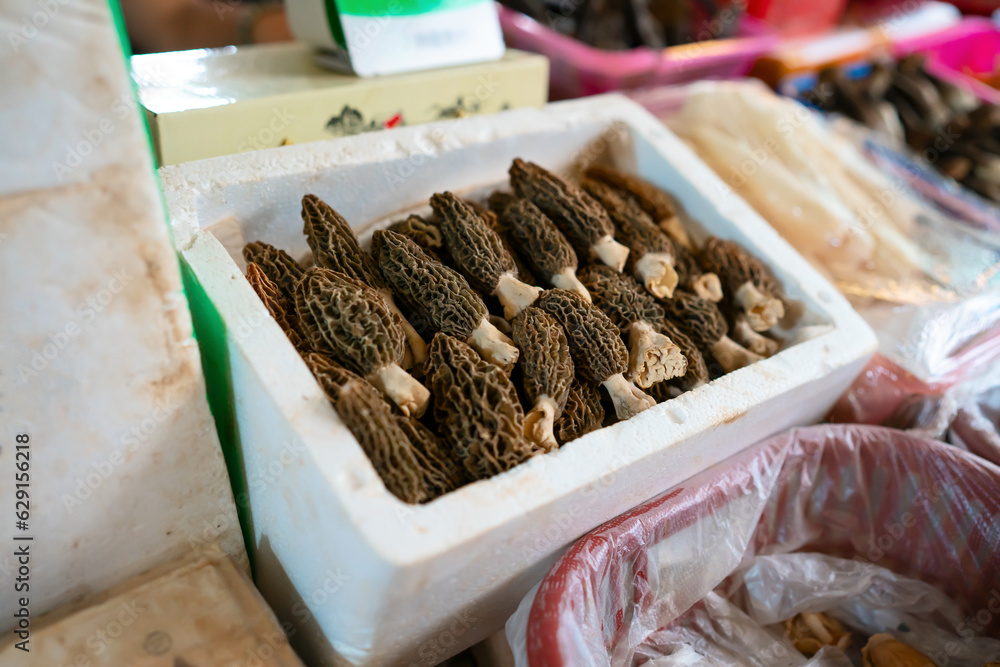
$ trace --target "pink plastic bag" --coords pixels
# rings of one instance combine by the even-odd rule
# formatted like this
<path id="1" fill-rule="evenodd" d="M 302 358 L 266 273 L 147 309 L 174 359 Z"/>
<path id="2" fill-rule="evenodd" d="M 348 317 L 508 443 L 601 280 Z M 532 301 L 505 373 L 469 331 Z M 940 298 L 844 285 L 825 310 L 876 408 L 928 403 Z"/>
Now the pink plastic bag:
<path id="1" fill-rule="evenodd" d="M 931 584 L 973 618 L 1000 593 L 1000 468 L 948 445 L 880 427 L 824 425 L 796 430 L 770 439 L 592 531 L 571 547 L 527 596 L 507 625 L 507 637 L 520 666 L 632 665 L 638 648 L 654 633 L 673 622 L 719 586 L 734 571 L 757 556 L 805 551 L 875 563 L 896 573 Z M 1000 634 L 1000 613 L 992 613 L 977 626 L 984 637 Z"/>

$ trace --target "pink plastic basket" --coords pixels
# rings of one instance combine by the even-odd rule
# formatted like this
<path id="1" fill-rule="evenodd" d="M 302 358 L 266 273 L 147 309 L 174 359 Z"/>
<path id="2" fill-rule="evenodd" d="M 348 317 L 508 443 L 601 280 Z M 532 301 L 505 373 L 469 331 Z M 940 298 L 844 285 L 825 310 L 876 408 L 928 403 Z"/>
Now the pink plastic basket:
<path id="1" fill-rule="evenodd" d="M 657 594 L 648 585 L 649 556 L 663 540 L 708 521 L 731 505 L 765 493 L 766 502 L 744 555 L 787 552 L 800 549 L 871 562 L 935 586 L 967 611 L 985 609 L 1000 578 L 1000 551 L 996 551 L 1000 516 L 1000 469 L 954 447 L 880 427 L 822 425 L 793 431 L 770 439 L 588 533 L 565 552 L 541 581 L 530 603 L 523 646 L 530 667 L 557 667 L 605 663 L 592 657 L 641 642 L 634 626 L 655 627 L 680 615 L 702 596 L 694 597 L 702 580 L 694 572 Z M 1000 617 L 993 613 L 980 631 L 988 638 L 1000 630 Z M 694 530 L 686 540 L 696 541 L 711 533 Z M 895 531 L 900 519 L 914 528 Z M 727 552 L 734 544 L 717 545 L 719 552 Z M 756 519 L 736 513 L 743 521 Z"/>
<path id="2" fill-rule="evenodd" d="M 615 52 L 599 50 L 557 32 L 521 13 L 502 6 L 497 7 L 506 43 L 509 47 L 545 55 L 550 61 L 550 100 L 566 99 L 647 86 L 683 83 L 701 79 L 721 79 L 742 77 L 747 74 L 758 57 L 771 50 L 779 38 L 773 34 L 750 34 L 745 37 L 707 41 L 672 47 L 660 51 L 644 48 Z M 744 22 L 740 28 L 741 34 L 760 33 L 760 28 Z"/>
<path id="3" fill-rule="evenodd" d="M 996 104 L 1000 103 L 1000 90 L 978 80 L 976 76 L 987 76 L 997 71 L 998 59 L 1000 55 L 1000 30 L 990 20 L 981 18 L 967 18 L 956 25 L 942 31 L 900 41 L 893 45 L 895 56 L 900 57 L 915 53 L 926 53 L 928 71 L 954 84 L 968 88 L 984 101 Z"/>

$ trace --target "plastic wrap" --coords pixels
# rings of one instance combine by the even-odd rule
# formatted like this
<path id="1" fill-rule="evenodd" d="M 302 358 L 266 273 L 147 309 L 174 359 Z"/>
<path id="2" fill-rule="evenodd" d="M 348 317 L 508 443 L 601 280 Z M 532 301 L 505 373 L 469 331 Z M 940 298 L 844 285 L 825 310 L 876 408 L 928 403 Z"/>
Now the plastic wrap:
<path id="1" fill-rule="evenodd" d="M 738 627 L 718 619 L 738 616 L 724 605 L 735 584 L 729 575 L 771 557 L 805 551 L 870 564 L 929 585 L 956 606 L 942 622 L 958 637 L 985 638 L 1000 634 L 1000 468 L 953 447 L 882 427 L 825 425 L 792 431 L 755 446 L 595 530 L 572 546 L 528 595 L 507 624 L 507 636 L 520 666 L 630 665 L 652 658 L 649 640 L 693 609 L 699 623 L 732 629 Z M 688 651 L 689 663 L 674 655 L 672 664 L 699 664 Z"/>
<path id="2" fill-rule="evenodd" d="M 941 438 L 963 401 L 1000 382 L 1000 209 L 940 178 L 930 179 L 924 159 L 934 160 L 939 153 L 929 149 L 924 156 L 904 155 L 841 120 L 830 124 L 820 115 L 792 100 L 781 98 L 758 83 L 708 82 L 633 95 L 665 121 L 780 233 L 835 284 L 879 335 L 880 352 L 830 416 L 833 421 L 896 425 L 928 437 Z M 922 405 L 904 405 L 904 399 L 915 393 L 927 398 Z"/>

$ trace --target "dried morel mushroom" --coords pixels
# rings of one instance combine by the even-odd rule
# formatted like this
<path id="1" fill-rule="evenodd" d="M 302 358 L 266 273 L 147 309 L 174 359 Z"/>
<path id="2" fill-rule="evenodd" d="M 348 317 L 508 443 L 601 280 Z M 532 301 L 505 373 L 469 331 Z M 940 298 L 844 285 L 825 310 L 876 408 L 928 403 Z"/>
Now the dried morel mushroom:
<path id="1" fill-rule="evenodd" d="M 688 391 L 708 383 L 711 379 L 704 357 L 693 340 L 678 327 L 669 320 L 665 319 L 659 323 L 658 330 L 676 344 L 687 361 L 686 371 L 684 375 L 674 378 L 663 384 L 674 385 L 684 391 Z M 651 390 L 656 389 L 658 385 L 654 385 Z M 658 396 L 654 395 L 657 400 L 661 400 Z"/>
<path id="2" fill-rule="evenodd" d="M 503 306 L 505 317 L 510 319 L 533 302 L 541 290 L 518 280 L 516 267 L 500 236 L 480 217 L 470 205 L 449 192 L 434 194 L 431 199 L 432 206 L 441 219 L 441 227 L 448 248 L 458 268 L 467 276 L 474 287 L 483 293 L 497 296 Z"/>
<path id="3" fill-rule="evenodd" d="M 674 247 L 676 260 L 675 267 L 678 277 L 678 287 L 695 294 L 700 297 L 716 303 L 720 302 L 723 297 L 721 282 L 718 276 L 711 272 L 703 272 L 697 262 L 695 257 L 689 249 L 675 242 Z"/>
<path id="4" fill-rule="evenodd" d="M 469 481 L 463 468 L 452 450 L 443 443 L 439 437 L 415 418 L 403 415 L 396 415 L 397 423 L 412 444 L 414 453 L 417 459 L 425 487 L 429 494 L 428 501 L 458 488 Z"/>
<path id="5" fill-rule="evenodd" d="M 674 242 L 689 250 L 694 247 L 677 214 L 677 210 L 672 198 L 658 187 L 642 179 L 606 166 L 593 165 L 586 172 L 586 177 L 606 183 L 641 206 L 657 225 L 671 237 Z"/>
<path id="6" fill-rule="evenodd" d="M 571 385 L 567 400 L 562 415 L 556 422 L 555 426 L 557 439 L 560 443 L 564 444 L 602 427 L 605 417 L 605 412 L 601 400 L 600 390 L 597 384 L 576 377 Z"/>
<path id="7" fill-rule="evenodd" d="M 614 240 L 614 227 L 605 210 L 581 189 L 571 185 L 536 164 L 515 159 L 509 171 L 511 185 L 518 196 L 532 201 L 544 214 L 548 216 L 576 247 L 578 253 L 584 253 L 585 257 L 596 256 L 603 263 L 619 271 L 623 271 L 628 255 L 628 249 Z"/>
<path id="8" fill-rule="evenodd" d="M 301 214 L 308 243 L 313 252 L 316 265 L 337 272 L 364 283 L 381 293 L 390 309 L 398 316 L 414 364 L 418 366 L 426 360 L 426 343 L 400 312 L 371 257 L 361 249 L 355 234 L 347 221 L 328 204 L 315 195 L 309 194 L 303 197 Z"/>
<path id="9" fill-rule="evenodd" d="M 935 667 L 936 663 L 928 657 L 907 644 L 897 640 L 889 634 L 879 633 L 871 636 L 862 651 L 863 667 Z"/>
<path id="10" fill-rule="evenodd" d="M 677 291 L 672 299 L 662 303 L 668 319 L 686 333 L 699 348 L 710 351 L 726 372 L 730 372 L 763 358 L 740 346 L 726 335 L 728 328 L 725 318 L 714 303 L 685 292 Z"/>
<path id="11" fill-rule="evenodd" d="M 269 313 L 276 321 L 297 350 L 301 352 L 309 351 L 309 345 L 300 330 L 293 303 L 286 297 L 277 284 L 270 280 L 256 263 L 248 262 L 247 266 L 246 277 L 251 286 L 264 304 Z"/>
<path id="12" fill-rule="evenodd" d="M 657 298 L 669 298 L 678 284 L 678 276 L 674 267 L 675 261 L 674 243 L 669 238 L 636 203 L 618 196 L 610 186 L 592 179 L 585 179 L 582 188 L 606 209 L 616 229 L 616 238 L 629 248 L 629 271 Z"/>
<path id="13" fill-rule="evenodd" d="M 500 367 L 508 374 L 518 359 L 518 351 L 509 338 L 499 331 L 490 321 L 488 311 L 480 296 L 473 291 L 461 275 L 434 259 L 411 240 L 397 233 L 386 230 L 374 232 L 372 246 L 382 273 L 395 292 L 410 307 L 425 313 L 434 327 L 439 331 L 464 341 L 471 345 L 488 361 Z"/>
<path id="14" fill-rule="evenodd" d="M 779 349 L 778 342 L 753 330 L 745 314 L 741 312 L 733 316 L 730 326 L 730 336 L 742 346 L 754 353 L 766 358 L 774 355 Z"/>
<path id="15" fill-rule="evenodd" d="M 429 493 L 422 475 L 422 469 L 408 437 L 398 424 L 397 418 L 382 397 L 369 383 L 320 354 L 310 353 L 304 359 L 343 422 L 355 436 L 388 490 L 406 503 L 419 503 L 428 500 Z"/>
<path id="16" fill-rule="evenodd" d="M 621 331 L 629 335 L 629 378 L 644 389 L 668 379 L 685 375 L 687 367 L 687 361 L 678 346 L 658 329 L 665 316 L 663 308 L 634 281 L 606 266 L 592 265 L 581 271 L 580 278 L 592 295 L 594 304 L 608 315 L 611 320 Z"/>
<path id="17" fill-rule="evenodd" d="M 508 231 L 514 244 L 539 278 L 550 286 L 575 292 L 589 302 L 591 297 L 576 275 L 578 260 L 572 246 L 550 219 L 528 200 L 511 197 L 504 203 L 499 214 L 501 222 Z M 496 201 L 495 196 L 505 193 L 494 193 L 490 203 Z"/>
<path id="18" fill-rule="evenodd" d="M 288 253 L 262 241 L 255 241 L 245 245 L 242 252 L 245 262 L 256 264 L 271 281 L 278 285 L 288 299 L 293 298 L 294 290 L 303 273 L 303 269 Z"/>
<path id="19" fill-rule="evenodd" d="M 443 235 L 439 227 L 416 214 L 411 214 L 404 220 L 400 220 L 390 225 L 387 229 L 400 234 L 409 238 L 423 249 L 437 256 L 439 252 L 445 249 Z"/>
<path id="20" fill-rule="evenodd" d="M 576 370 L 584 378 L 603 385 L 611 396 L 618 419 L 627 419 L 654 405 L 654 401 L 623 376 L 628 370 L 628 350 L 622 341 L 619 330 L 604 312 L 575 293 L 559 289 L 552 289 L 543 293 L 536 302 L 536 306 L 554 316 L 560 323 L 566 333 Z"/>
<path id="21" fill-rule="evenodd" d="M 810 657 L 826 646 L 836 646 L 842 650 L 846 650 L 851 640 L 851 634 L 845 631 L 837 620 L 822 613 L 804 612 L 786 620 L 784 638 L 794 644 L 797 651 Z"/>
<path id="22" fill-rule="evenodd" d="M 295 292 L 296 310 L 306 335 L 317 351 L 328 351 L 335 360 L 367 379 L 394 402 L 404 414 L 419 416 L 425 412 L 429 399 L 429 391 L 399 366 L 406 350 L 399 316 L 392 312 L 381 293 L 359 281 L 328 269 L 313 267 L 304 274 Z"/>
<path id="23" fill-rule="evenodd" d="M 524 433 L 526 438 L 548 453 L 559 447 L 554 434 L 554 422 L 561 416 L 566 403 L 574 376 L 574 367 L 566 336 L 559 322 L 551 315 L 535 307 L 528 307 L 512 321 L 514 341 L 521 352 L 521 365 L 525 391 L 533 407 L 524 418 Z"/>
<path id="24" fill-rule="evenodd" d="M 763 264 L 736 243 L 710 236 L 699 256 L 699 262 L 703 268 L 718 275 L 723 282 L 727 298 L 734 305 L 744 311 L 751 326 L 756 331 L 765 331 L 773 327 L 784 314 L 784 305 L 781 299 L 781 289 Z"/>
<path id="25" fill-rule="evenodd" d="M 518 279 L 522 282 L 529 285 L 536 286 L 538 282 L 533 272 L 524 259 L 517 250 L 510 237 L 509 231 L 501 222 L 498 214 L 490 210 L 484 210 L 478 214 L 487 225 L 497 233 L 505 249 L 513 260 L 517 273 Z"/>
<path id="26" fill-rule="evenodd" d="M 511 469 L 536 453 L 535 449 L 523 436 L 523 412 L 515 387 L 499 368 L 481 359 L 471 348 L 455 338 L 439 333 L 431 341 L 427 366 L 427 381 L 434 394 L 434 413 L 442 437 L 454 449 L 473 479 L 483 479 Z"/>

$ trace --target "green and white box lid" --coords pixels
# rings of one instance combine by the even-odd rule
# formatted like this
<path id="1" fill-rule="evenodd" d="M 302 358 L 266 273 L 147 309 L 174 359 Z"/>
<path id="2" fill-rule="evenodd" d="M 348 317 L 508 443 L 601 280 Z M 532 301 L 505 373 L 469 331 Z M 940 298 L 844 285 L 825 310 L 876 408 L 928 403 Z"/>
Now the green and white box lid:
<path id="1" fill-rule="evenodd" d="M 320 61 L 330 67 L 349 70 L 361 76 L 371 76 L 427 69 L 499 59 L 504 53 L 504 44 L 495 7 L 491 0 L 287 0 L 286 5 L 291 30 L 298 39 L 323 49 Z"/>

